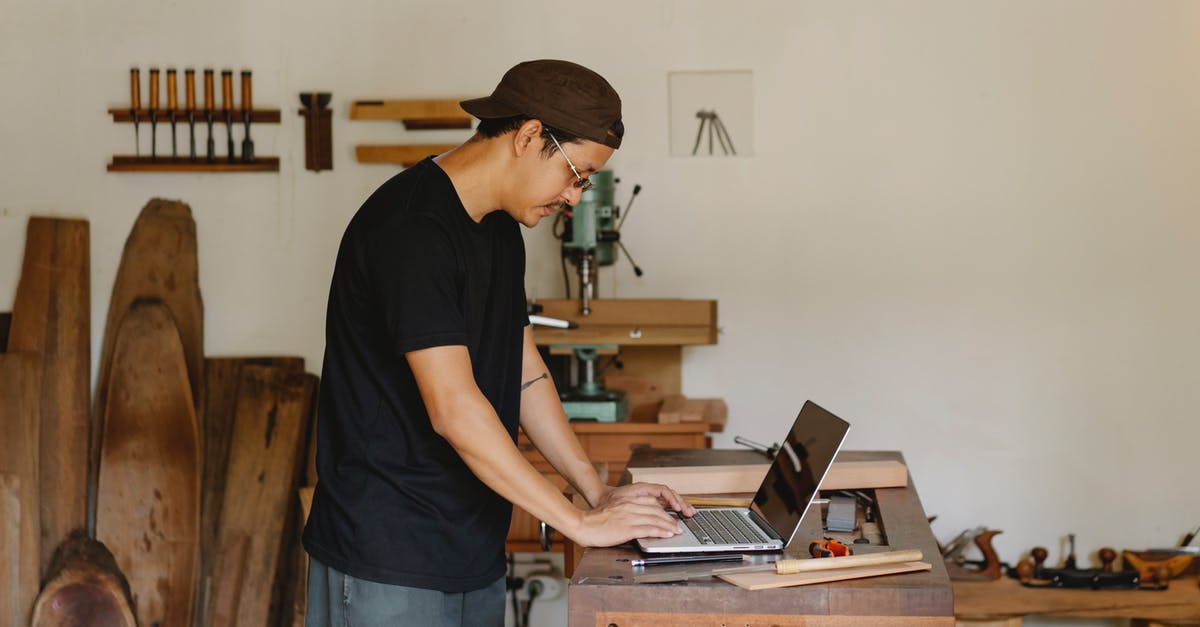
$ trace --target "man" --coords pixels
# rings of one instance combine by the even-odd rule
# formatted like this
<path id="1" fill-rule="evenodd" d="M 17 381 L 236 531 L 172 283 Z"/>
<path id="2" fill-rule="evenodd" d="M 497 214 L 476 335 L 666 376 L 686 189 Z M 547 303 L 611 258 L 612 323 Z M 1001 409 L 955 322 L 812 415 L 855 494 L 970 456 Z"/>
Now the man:
<path id="1" fill-rule="evenodd" d="M 460 103 L 481 121 L 475 135 L 461 146 L 409 168 L 382 185 L 353 217 L 341 241 L 330 292 L 318 428 L 318 485 L 303 542 L 310 556 L 308 625 L 502 625 L 504 616 L 504 544 L 514 503 L 583 546 L 610 546 L 638 537 L 670 537 L 683 530 L 664 507 L 691 516 L 695 511 L 665 486 L 640 484 L 613 490 L 597 476 L 566 421 L 556 389 L 533 342 L 525 310 L 523 241 L 517 224 L 531 228 L 566 205 L 574 205 L 622 140 L 620 97 L 600 75 L 570 62 L 546 60 L 522 63 L 507 71 L 491 96 Z M 522 457 L 515 445 L 518 423 L 544 456 L 590 503 L 588 511 L 578 509 Z"/>

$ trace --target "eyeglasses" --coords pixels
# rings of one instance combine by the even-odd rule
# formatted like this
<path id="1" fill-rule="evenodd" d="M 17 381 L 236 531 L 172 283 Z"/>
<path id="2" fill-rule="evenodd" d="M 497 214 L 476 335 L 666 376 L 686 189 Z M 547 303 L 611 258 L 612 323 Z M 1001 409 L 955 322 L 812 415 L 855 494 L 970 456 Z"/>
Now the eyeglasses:
<path id="1" fill-rule="evenodd" d="M 572 184 L 582 192 L 586 192 L 594 186 L 594 183 L 586 177 L 582 177 L 553 134 L 546 131 L 551 138 L 560 153 L 562 153 L 570 168 L 577 180 Z"/>

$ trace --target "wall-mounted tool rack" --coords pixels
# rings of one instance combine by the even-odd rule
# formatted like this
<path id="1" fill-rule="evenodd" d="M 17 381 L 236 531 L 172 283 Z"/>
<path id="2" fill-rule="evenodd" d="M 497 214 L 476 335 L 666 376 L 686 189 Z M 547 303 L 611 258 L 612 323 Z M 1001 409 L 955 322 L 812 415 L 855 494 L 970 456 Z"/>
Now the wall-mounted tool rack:
<path id="1" fill-rule="evenodd" d="M 203 68 L 203 103 L 197 102 L 196 72 L 192 67 L 183 71 L 185 99 L 179 99 L 178 71 L 172 67 L 166 70 L 166 103 L 160 97 L 159 68 L 149 69 L 149 98 L 147 107 L 142 106 L 140 69 L 135 67 L 130 72 L 131 99 L 129 107 L 112 107 L 108 111 L 115 123 L 134 123 L 136 155 L 115 155 L 106 169 L 111 172 L 270 172 L 279 170 L 279 157 L 255 155 L 251 132 L 252 123 L 280 123 L 281 115 L 279 109 L 254 109 L 253 104 L 250 70 L 241 71 L 241 104 L 234 107 L 233 70 L 221 70 L 221 106 L 216 105 L 215 69 Z M 139 124 L 148 124 L 150 128 L 150 155 L 143 154 L 139 131 Z M 170 154 L 159 153 L 158 126 L 170 135 Z M 234 126 L 242 126 L 240 155 L 234 145 Z M 181 129 L 186 142 L 180 145 L 178 133 Z M 219 144 L 224 149 L 218 157 L 217 148 Z M 224 133 L 213 130 L 225 126 Z"/>
<path id="2" fill-rule="evenodd" d="M 407 130 L 470 129 L 474 118 L 459 106 L 460 97 L 451 99 L 361 100 L 352 103 L 350 114 L 351 120 L 397 120 L 402 122 Z M 361 163 L 386 163 L 397 164 L 407 167 L 432 154 L 438 154 L 454 148 L 457 144 L 411 144 L 407 145 L 356 145 L 356 158 Z"/>
<path id="3" fill-rule="evenodd" d="M 153 158 L 149 156 L 115 155 L 106 169 L 111 172 L 132 171 L 161 172 L 256 172 L 279 171 L 279 157 L 256 156 L 253 162 L 229 162 L 224 155 L 218 156 L 215 162 L 209 163 L 202 155 L 193 160 L 185 156 L 178 157 L 160 156 Z M 250 116 L 251 123 L 262 123 L 279 124 L 281 119 L 280 109 L 254 109 Z M 109 108 L 114 123 L 132 123 L 134 114 L 129 108 Z M 150 109 L 140 109 L 137 113 L 143 125 L 150 119 Z M 179 119 L 186 119 L 189 110 L 178 108 L 175 112 Z M 244 124 L 239 111 L 231 122 L 235 126 Z M 196 120 L 204 120 L 204 110 L 192 110 Z M 218 115 L 214 117 L 214 126 L 226 124 L 218 111 Z M 158 115 L 164 120 L 169 117 L 170 110 L 159 110 Z"/>

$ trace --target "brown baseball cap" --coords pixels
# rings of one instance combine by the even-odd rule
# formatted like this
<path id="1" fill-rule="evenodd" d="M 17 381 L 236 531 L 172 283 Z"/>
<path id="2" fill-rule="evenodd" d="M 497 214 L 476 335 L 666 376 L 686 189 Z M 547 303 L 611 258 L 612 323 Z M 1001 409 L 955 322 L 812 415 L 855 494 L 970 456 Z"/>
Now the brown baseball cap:
<path id="1" fill-rule="evenodd" d="M 575 63 L 559 60 L 535 60 L 521 63 L 508 70 L 490 96 L 462 101 L 459 106 L 481 120 L 525 115 L 540 120 L 546 125 L 613 148 L 619 148 L 623 134 L 620 97 L 612 86 L 596 72 Z"/>

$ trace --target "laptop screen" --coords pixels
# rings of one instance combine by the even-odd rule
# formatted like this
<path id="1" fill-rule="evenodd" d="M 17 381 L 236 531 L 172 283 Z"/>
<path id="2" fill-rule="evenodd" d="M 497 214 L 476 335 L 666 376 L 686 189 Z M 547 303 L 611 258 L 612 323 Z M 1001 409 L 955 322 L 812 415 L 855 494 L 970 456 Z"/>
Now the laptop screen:
<path id="1" fill-rule="evenodd" d="M 816 494 L 819 485 L 835 457 L 849 428 L 849 424 L 808 400 L 804 405 L 776 456 L 750 506 L 785 540 L 789 540 L 799 525 L 810 502 Z"/>

